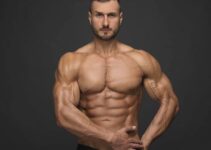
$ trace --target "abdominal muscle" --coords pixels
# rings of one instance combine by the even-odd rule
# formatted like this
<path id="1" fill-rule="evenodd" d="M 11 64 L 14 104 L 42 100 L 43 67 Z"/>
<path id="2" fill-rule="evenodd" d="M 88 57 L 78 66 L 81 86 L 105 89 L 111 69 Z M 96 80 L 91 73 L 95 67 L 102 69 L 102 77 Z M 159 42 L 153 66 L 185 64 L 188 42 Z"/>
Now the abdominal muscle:
<path id="1" fill-rule="evenodd" d="M 80 107 L 82 111 L 83 112 L 88 116 L 91 121 L 97 125 L 111 131 L 115 132 L 124 127 L 131 126 L 136 126 L 138 129 L 138 114 L 140 99 L 140 90 L 138 93 L 129 95 L 121 94 L 114 92 L 109 97 L 105 97 L 105 93 L 94 94 L 86 96 L 83 97 L 80 101 Z M 106 147 L 101 143 L 94 141 L 93 141 L 86 139 L 81 139 L 80 138 L 79 143 L 83 144 L 100 149 L 101 150 L 107 150 L 110 148 Z M 135 133 L 128 136 L 139 138 L 138 132 Z"/>

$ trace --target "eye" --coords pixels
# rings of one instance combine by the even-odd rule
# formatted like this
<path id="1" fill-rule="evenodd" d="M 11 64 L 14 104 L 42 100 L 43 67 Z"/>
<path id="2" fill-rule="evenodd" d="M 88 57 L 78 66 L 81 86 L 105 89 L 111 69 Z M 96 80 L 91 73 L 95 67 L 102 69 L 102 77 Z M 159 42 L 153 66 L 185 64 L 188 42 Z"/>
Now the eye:
<path id="1" fill-rule="evenodd" d="M 100 13 L 96 13 L 95 16 L 97 17 L 101 17 L 104 16 Z"/>
<path id="2" fill-rule="evenodd" d="M 108 17 L 114 17 L 118 16 L 114 13 L 110 13 L 109 15 L 108 13 Z"/>

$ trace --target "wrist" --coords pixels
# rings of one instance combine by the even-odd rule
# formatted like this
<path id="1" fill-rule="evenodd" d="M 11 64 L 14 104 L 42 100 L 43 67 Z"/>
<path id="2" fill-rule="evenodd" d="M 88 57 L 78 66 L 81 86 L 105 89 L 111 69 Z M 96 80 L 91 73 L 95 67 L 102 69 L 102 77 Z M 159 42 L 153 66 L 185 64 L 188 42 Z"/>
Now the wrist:
<path id="1" fill-rule="evenodd" d="M 143 142 L 144 147 L 148 147 L 150 145 L 151 141 L 152 140 L 142 137 L 141 140 L 142 144 Z"/>
<path id="2" fill-rule="evenodd" d="M 107 137 L 106 135 L 105 141 L 110 144 L 111 143 L 112 143 L 114 137 L 114 133 L 112 132 L 107 132 Z"/>

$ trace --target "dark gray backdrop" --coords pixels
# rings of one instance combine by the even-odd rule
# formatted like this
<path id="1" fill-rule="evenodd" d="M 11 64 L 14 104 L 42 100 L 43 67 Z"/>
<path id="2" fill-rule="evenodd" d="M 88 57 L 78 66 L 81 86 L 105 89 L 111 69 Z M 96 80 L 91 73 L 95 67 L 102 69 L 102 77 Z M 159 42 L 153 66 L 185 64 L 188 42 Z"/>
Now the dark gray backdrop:
<path id="1" fill-rule="evenodd" d="M 52 150 L 66 150 L 75 149 L 77 141 L 75 137 L 64 130 L 56 126 L 54 114 L 52 92 L 54 77 L 54 72 L 58 62 L 59 57 L 66 52 L 74 50 L 90 41 L 92 36 L 90 30 L 87 19 L 88 0 L 47 0 L 43 1 L 39 0 L 11 0 L 9 1 L 3 0 L 0 5 L 1 37 L 1 86 L 0 109 L 0 145 L 2 150 L 20 149 L 41 150 L 51 149 Z M 180 112 L 169 129 L 157 140 L 151 146 L 151 150 L 193 150 L 210 149 L 210 128 L 211 124 L 209 115 L 211 106 L 210 81 L 211 76 L 210 71 L 210 28 L 209 21 L 210 5 L 208 0 L 187 0 L 183 1 L 177 0 L 122 0 L 122 5 L 124 12 L 124 23 L 118 37 L 121 41 L 140 49 L 145 49 L 157 58 L 161 65 L 163 70 L 170 78 L 180 102 Z M 141 134 L 147 126 L 154 115 L 159 105 L 149 99 L 145 93 L 141 113 Z"/>

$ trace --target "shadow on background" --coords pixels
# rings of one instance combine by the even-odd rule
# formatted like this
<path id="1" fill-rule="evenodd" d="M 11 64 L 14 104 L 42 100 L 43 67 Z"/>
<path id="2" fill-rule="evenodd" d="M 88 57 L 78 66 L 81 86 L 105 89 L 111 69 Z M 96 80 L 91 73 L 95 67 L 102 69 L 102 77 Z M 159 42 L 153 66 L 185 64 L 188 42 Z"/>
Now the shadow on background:
<path id="1" fill-rule="evenodd" d="M 77 138 L 68 133 L 63 129 L 57 127 L 55 122 L 52 92 L 54 77 L 54 73 L 60 56 L 66 52 L 75 50 L 90 41 L 92 37 L 87 18 L 88 2 L 80 0 L 63 0 L 59 1 L 53 0 L 48 0 L 44 1 L 38 0 L 19 1 L 15 0 L 9 1 L 3 0 L 0 6 L 1 18 L 1 52 L 2 60 L 0 113 L 1 119 L 0 129 L 1 129 L 0 144 L 4 150 L 18 149 L 43 150 L 49 149 L 54 150 L 66 150 L 75 149 L 77 142 Z M 176 0 L 171 1 L 165 0 L 160 1 L 148 0 L 135 0 L 131 1 L 127 0 L 122 0 L 122 5 L 124 13 L 124 21 L 118 38 L 122 41 L 139 49 L 145 49 L 157 58 L 161 65 L 163 70 L 169 77 L 179 98 L 181 110 L 171 126 L 162 136 L 151 145 L 151 150 L 196 150 L 208 148 L 210 138 L 209 134 L 211 125 L 209 117 L 211 105 L 210 98 L 210 60 L 210 29 L 208 17 L 210 6 L 208 0 L 199 1 L 195 0 L 180 1 Z M 140 116 L 141 134 L 145 129 L 156 112 L 159 105 L 152 101 L 145 93 Z"/>

